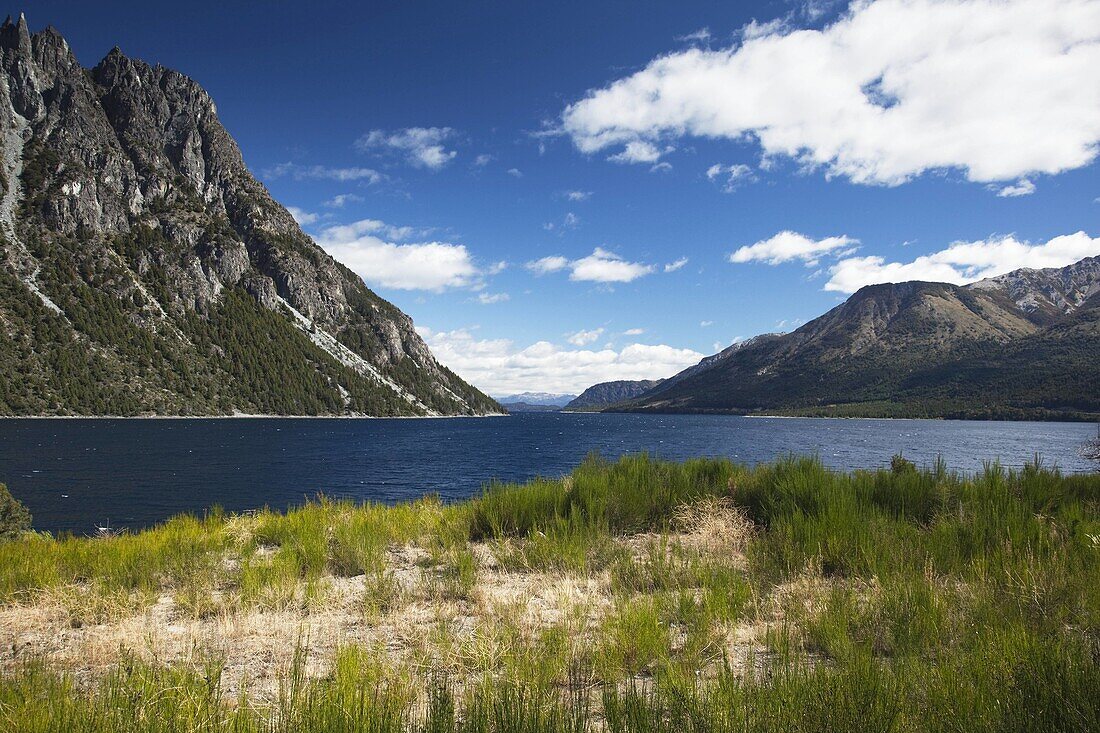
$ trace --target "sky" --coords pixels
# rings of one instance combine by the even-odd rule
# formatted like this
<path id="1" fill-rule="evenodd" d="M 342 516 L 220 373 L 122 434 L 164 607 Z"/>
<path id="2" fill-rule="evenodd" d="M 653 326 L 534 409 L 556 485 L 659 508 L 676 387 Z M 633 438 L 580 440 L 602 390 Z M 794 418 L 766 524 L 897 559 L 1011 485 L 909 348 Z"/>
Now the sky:
<path id="1" fill-rule="evenodd" d="M 598 381 L 666 377 L 741 339 L 798 328 L 867 284 L 918 279 L 963 283 L 1022 267 L 1055 267 L 1100 253 L 1100 0 L 759 0 L 755 2 L 336 2 L 310 2 L 38 2 L 23 7 L 33 31 L 51 23 L 61 31 L 84 66 L 92 66 L 116 44 L 128 55 L 177 69 L 205 86 L 253 172 L 319 244 L 408 314 L 438 359 L 495 397 L 529 390 L 573 394 Z"/>

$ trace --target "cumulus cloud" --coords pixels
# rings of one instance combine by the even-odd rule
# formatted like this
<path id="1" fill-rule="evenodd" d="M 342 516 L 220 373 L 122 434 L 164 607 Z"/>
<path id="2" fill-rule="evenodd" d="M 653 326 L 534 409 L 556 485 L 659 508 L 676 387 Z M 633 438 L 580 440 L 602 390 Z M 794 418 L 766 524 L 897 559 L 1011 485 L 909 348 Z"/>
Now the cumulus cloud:
<path id="1" fill-rule="evenodd" d="M 576 281 L 586 281 L 606 283 L 629 282 L 654 272 L 654 267 L 643 263 L 629 262 L 612 252 L 597 247 L 591 255 L 575 260 L 570 263 L 571 270 L 570 279 Z"/>
<path id="2" fill-rule="evenodd" d="M 316 179 L 340 181 L 341 182 L 364 181 L 370 185 L 384 180 L 385 176 L 374 169 L 362 167 L 331 167 L 319 165 L 302 165 L 289 162 L 276 165 L 264 171 L 264 178 L 292 177 L 296 180 Z"/>
<path id="3" fill-rule="evenodd" d="M 712 181 L 721 181 L 723 192 L 732 193 L 743 183 L 750 182 L 755 178 L 752 169 L 744 164 L 734 164 L 730 165 L 714 164 L 707 169 L 706 174 L 707 178 Z"/>
<path id="4" fill-rule="evenodd" d="M 509 168 L 507 171 L 508 174 L 515 178 L 522 178 L 524 175 L 522 171 L 517 168 Z"/>
<path id="5" fill-rule="evenodd" d="M 609 161 L 620 163 L 656 163 L 665 152 L 672 152 L 668 149 L 664 150 L 649 142 L 641 140 L 629 140 L 621 151 L 608 157 Z"/>
<path id="6" fill-rule="evenodd" d="M 560 127 L 585 154 L 611 149 L 614 161 L 654 162 L 663 146 L 683 136 L 756 142 L 765 158 L 786 157 L 858 183 L 896 185 L 929 170 L 957 169 L 974 182 L 1004 182 L 1084 167 L 1096 158 L 1100 140 L 1100 1 L 1086 0 L 858 0 L 837 21 L 821 29 L 794 29 L 785 24 L 754 27 L 737 45 L 723 49 L 688 48 L 653 59 L 644 69 L 595 91 L 563 110 Z"/>
<path id="7" fill-rule="evenodd" d="M 630 336 L 636 336 L 644 334 L 645 330 L 641 328 L 632 328 L 623 332 L 623 335 Z"/>
<path id="8" fill-rule="evenodd" d="M 569 266 L 570 262 L 568 259 L 562 256 L 548 256 L 529 262 L 525 265 L 526 269 L 538 275 L 544 275 L 562 270 Z"/>
<path id="9" fill-rule="evenodd" d="M 360 137 L 355 144 L 356 148 L 364 152 L 387 150 L 403 154 L 408 163 L 416 167 L 438 170 L 450 163 L 456 156 L 458 152 L 446 148 L 444 144 L 455 136 L 455 131 L 448 127 L 410 127 L 394 131 L 372 130 Z"/>
<path id="10" fill-rule="evenodd" d="M 314 223 L 318 221 L 320 217 L 315 213 L 309 212 L 298 207 L 288 206 L 287 210 L 292 216 L 297 223 L 301 226 L 306 226 Z"/>
<path id="11" fill-rule="evenodd" d="M 573 260 L 560 256 L 551 256 L 528 262 L 525 267 L 539 276 L 567 269 L 570 270 L 570 280 L 605 283 L 627 283 L 654 272 L 656 268 L 652 265 L 626 261 L 618 255 L 597 246 L 589 256 Z"/>
<path id="12" fill-rule="evenodd" d="M 963 284 L 1009 272 L 1023 267 L 1038 268 L 1063 267 L 1086 257 L 1100 255 L 1100 237 L 1094 238 L 1083 232 L 1054 237 L 1045 243 L 1033 244 L 1019 240 L 1012 236 L 997 237 L 975 242 L 956 242 L 945 249 L 907 262 L 889 262 L 881 256 L 851 257 L 842 259 L 828 270 L 831 276 L 823 289 L 844 293 L 851 293 L 866 285 L 881 283 L 920 280 Z"/>
<path id="13" fill-rule="evenodd" d="M 386 288 L 440 292 L 449 289 L 482 287 L 484 273 L 478 268 L 472 255 L 464 245 L 433 241 L 417 243 L 399 244 L 389 240 L 411 235 L 412 230 L 406 227 L 392 227 L 381 221 L 366 219 L 351 224 L 325 227 L 315 239 L 329 254 L 355 271 L 368 283 Z"/>
<path id="14" fill-rule="evenodd" d="M 592 195 L 592 191 L 574 190 L 570 190 L 563 193 L 564 197 L 570 201 L 579 202 L 588 200 Z"/>
<path id="15" fill-rule="evenodd" d="M 765 262 L 771 265 L 776 265 L 795 260 L 801 260 L 809 266 L 814 266 L 822 255 L 850 249 L 858 244 L 858 240 L 845 236 L 836 236 L 815 240 L 796 232 L 786 230 L 780 232 L 768 239 L 756 242 L 755 244 L 741 247 L 728 256 L 731 263 Z"/>
<path id="16" fill-rule="evenodd" d="M 546 391 L 558 393 L 577 393 L 597 382 L 616 380 L 656 379 L 670 376 L 698 362 L 705 355 L 695 351 L 664 345 L 631 344 L 619 349 L 601 349 L 567 348 L 543 340 L 522 348 L 509 339 L 479 339 L 467 329 L 437 332 L 421 326 L 418 331 L 441 362 L 484 391 L 495 394 L 509 394 L 527 391 Z"/>
<path id="17" fill-rule="evenodd" d="M 478 303 L 485 305 L 500 303 L 510 300 L 510 295 L 507 293 L 490 293 L 482 292 L 478 294 L 477 299 Z"/>
<path id="18" fill-rule="evenodd" d="M 1028 179 L 1024 178 L 1013 184 L 1002 187 L 997 191 L 997 197 L 1017 197 L 1032 195 L 1036 189 L 1036 185 Z"/>
<path id="19" fill-rule="evenodd" d="M 567 341 L 576 346 L 585 346 L 594 342 L 604 333 L 603 327 L 590 330 L 581 330 L 567 337 Z"/>
<path id="20" fill-rule="evenodd" d="M 677 271 L 683 268 L 690 260 L 686 257 L 681 257 L 671 263 L 664 265 L 664 272 L 669 273 Z"/>

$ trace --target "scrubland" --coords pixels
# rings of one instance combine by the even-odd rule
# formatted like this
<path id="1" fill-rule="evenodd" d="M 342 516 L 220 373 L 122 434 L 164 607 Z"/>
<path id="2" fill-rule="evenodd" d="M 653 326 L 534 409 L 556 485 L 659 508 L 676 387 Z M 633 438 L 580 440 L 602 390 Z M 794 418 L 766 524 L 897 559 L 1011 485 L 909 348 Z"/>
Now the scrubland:
<path id="1" fill-rule="evenodd" d="M 941 464 L 919 468 L 898 457 L 889 469 L 834 473 L 813 458 L 791 457 L 753 468 L 713 459 L 671 463 L 634 455 L 612 463 L 592 456 L 566 477 L 488 486 L 480 497 L 453 505 L 430 498 L 393 506 L 318 499 L 294 510 L 178 517 L 147 531 L 106 538 L 52 537 L 30 533 L 0 543 L 0 729 L 19 731 L 677 731 L 1100 731 L 1100 475 L 1063 475 L 1036 460 L 1016 471 L 991 464 L 975 475 L 956 474 Z"/>

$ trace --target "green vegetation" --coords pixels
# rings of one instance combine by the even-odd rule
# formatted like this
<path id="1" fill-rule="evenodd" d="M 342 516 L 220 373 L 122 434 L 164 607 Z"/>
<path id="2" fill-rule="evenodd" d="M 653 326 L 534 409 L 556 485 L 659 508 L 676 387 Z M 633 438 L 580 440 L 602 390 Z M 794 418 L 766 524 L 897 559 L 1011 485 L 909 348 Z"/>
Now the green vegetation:
<path id="1" fill-rule="evenodd" d="M 0 728 L 33 731 L 833 731 L 1081 731 L 1100 726 L 1100 475 L 1065 475 L 1036 461 L 1014 471 L 992 463 L 973 477 L 895 457 L 889 468 L 836 474 L 812 458 L 793 457 L 751 468 L 716 459 L 668 463 L 637 455 L 611 463 L 592 456 L 568 476 L 517 485 L 493 484 L 477 499 L 448 506 L 431 498 L 391 507 L 320 499 L 292 511 L 176 518 L 150 531 L 99 539 L 29 535 L 0 543 L 0 608 L 17 643 L 0 660 Z M 286 658 L 243 657 L 241 628 L 260 629 Z M 165 614 L 163 624 L 134 635 L 133 620 Z M 163 641 L 180 625 L 189 629 L 183 652 Z M 101 656 L 82 667 L 80 653 L 92 648 Z M 103 659 L 103 639 L 114 640 L 110 659 Z M 85 628 L 97 645 L 79 646 Z"/>
<path id="2" fill-rule="evenodd" d="M 0 414 L 138 415 L 143 414 L 228 414 L 235 411 L 258 414 L 303 415 L 358 413 L 376 416 L 413 415 L 424 412 L 387 387 L 336 360 L 295 326 L 290 315 L 268 310 L 241 287 L 227 289 L 200 311 L 172 299 L 172 273 L 188 266 L 189 253 L 181 252 L 156 227 L 138 226 L 110 241 L 110 255 L 95 254 L 81 238 L 30 233 L 27 243 L 40 265 L 35 276 L 37 285 L 63 312 L 57 314 L 9 272 L 0 272 L 0 396 Z M 432 377 L 408 357 L 382 371 L 441 414 L 461 413 L 465 408 L 457 400 L 436 390 Z M 492 411 L 495 403 L 445 369 L 442 374 L 474 410 Z M 357 350 L 382 360 L 379 335 L 364 325 L 346 332 L 358 334 Z M 207 228 L 211 242 L 226 244 L 226 224 Z"/>
<path id="3" fill-rule="evenodd" d="M 0 540 L 17 538 L 31 529 L 31 515 L 24 505 L 12 496 L 5 485 L 0 482 Z"/>

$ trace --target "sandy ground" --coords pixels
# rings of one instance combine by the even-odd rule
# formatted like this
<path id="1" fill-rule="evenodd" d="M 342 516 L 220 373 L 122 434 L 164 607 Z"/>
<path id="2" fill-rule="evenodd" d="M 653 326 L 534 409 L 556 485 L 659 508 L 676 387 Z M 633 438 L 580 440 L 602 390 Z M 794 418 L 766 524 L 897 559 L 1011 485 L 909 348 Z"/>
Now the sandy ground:
<path id="1" fill-rule="evenodd" d="M 499 566 L 489 544 L 475 544 L 471 546 L 477 565 L 477 583 L 465 598 L 440 597 L 433 574 L 439 571 L 426 565 L 427 552 L 411 544 L 387 549 L 387 569 L 399 590 L 391 607 L 379 612 L 365 610 L 369 578 L 323 577 L 321 601 L 287 610 L 242 609 L 231 605 L 203 619 L 178 606 L 171 592 L 165 592 L 139 612 L 102 623 L 75 625 L 61 594 L 44 595 L 33 603 L 0 608 L 0 670 L 13 671 L 29 660 L 40 659 L 73 675 L 79 685 L 90 682 L 129 655 L 154 662 L 203 668 L 212 661 L 223 665 L 222 689 L 231 700 L 244 688 L 253 699 L 274 699 L 299 646 L 306 650 L 305 672 L 310 678 L 327 675 L 340 648 L 360 644 L 407 670 L 442 665 L 451 669 L 492 668 L 494 658 L 506 651 L 493 631 L 506 621 L 526 638 L 535 638 L 542 629 L 565 628 L 574 644 L 590 643 L 601 621 L 614 607 L 608 572 L 584 576 L 558 573 L 506 571 Z M 683 518 L 695 523 L 692 531 L 665 537 L 686 546 L 723 552 L 734 563 L 744 563 L 743 542 L 723 535 L 724 528 L 700 526 L 700 516 Z M 769 624 L 755 618 L 726 630 L 726 654 L 734 665 L 742 664 L 760 649 Z M 657 535 L 639 535 L 617 539 L 641 562 Z"/>

